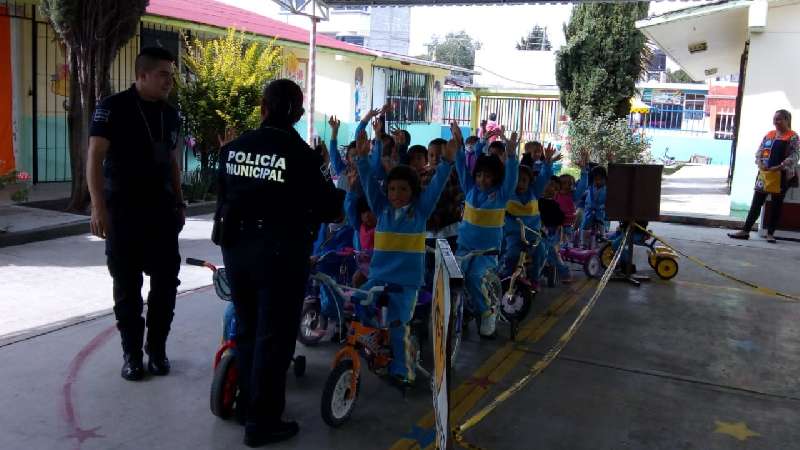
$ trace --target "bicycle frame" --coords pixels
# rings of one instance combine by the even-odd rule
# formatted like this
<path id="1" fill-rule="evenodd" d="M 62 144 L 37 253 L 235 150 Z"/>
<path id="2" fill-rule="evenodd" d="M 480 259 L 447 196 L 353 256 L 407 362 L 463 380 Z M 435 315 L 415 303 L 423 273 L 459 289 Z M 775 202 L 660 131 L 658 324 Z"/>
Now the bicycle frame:
<path id="1" fill-rule="evenodd" d="M 521 219 L 516 219 L 520 227 L 521 241 L 523 245 L 523 249 L 520 252 L 517 265 L 509 278 L 509 287 L 505 294 L 506 295 L 513 295 L 516 287 L 516 283 L 520 277 L 526 280 L 526 272 L 529 256 L 527 251 L 539 245 L 541 241 L 541 234 L 538 232 L 526 226 Z M 527 238 L 527 231 L 533 232 L 537 239 L 535 243 L 529 242 Z M 529 281 L 524 284 L 529 286 L 531 285 Z"/>

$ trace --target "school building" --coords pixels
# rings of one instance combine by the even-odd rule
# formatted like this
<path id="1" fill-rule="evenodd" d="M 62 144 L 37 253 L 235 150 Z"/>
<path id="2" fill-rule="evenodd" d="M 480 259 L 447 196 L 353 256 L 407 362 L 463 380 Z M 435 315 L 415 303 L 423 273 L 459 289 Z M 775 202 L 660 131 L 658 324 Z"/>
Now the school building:
<path id="1" fill-rule="evenodd" d="M 797 58 L 785 55 L 795 55 L 800 44 L 800 0 L 724 0 L 674 11 L 637 22 L 637 26 L 691 76 L 697 79 L 730 75 L 737 75 L 740 82 L 737 107 L 739 112 L 733 131 L 731 210 L 747 210 L 750 204 L 757 172 L 754 155 L 764 135 L 773 128 L 772 121 L 774 111 L 787 108 L 796 118 L 800 112 L 800 87 L 797 83 L 797 75 L 800 65 Z M 782 223 L 787 228 L 800 229 L 800 190 L 793 188 L 787 193 Z"/>
<path id="2" fill-rule="evenodd" d="M 67 120 L 68 95 L 70 81 L 65 49 L 55 32 L 38 11 L 37 2 L 28 0 L 0 1 L 0 162 L 0 174 L 13 169 L 30 172 L 34 183 L 70 181 Z M 414 143 L 426 144 L 432 139 L 442 136 L 445 80 L 456 67 L 361 47 L 321 34 L 317 36 L 316 92 L 314 117 L 316 133 L 327 140 L 330 136 L 326 120 L 333 114 L 343 121 L 340 135 L 342 141 L 352 135 L 358 122 L 369 109 L 391 102 L 395 110 L 387 120 L 408 130 Z M 255 35 L 257 39 L 272 40 L 283 48 L 286 58 L 283 76 L 294 79 L 305 89 L 308 72 L 308 31 L 258 14 L 211 0 L 151 0 L 136 35 L 120 51 L 111 69 L 112 87 L 115 92 L 128 88 L 134 80 L 134 61 L 140 47 L 161 45 L 178 55 L 183 51 L 185 35 L 207 38 L 223 35 L 229 27 Z M 184 160 L 188 169 L 196 164 L 192 151 L 186 148 Z M 306 117 L 296 128 L 304 137 L 307 129 Z"/>

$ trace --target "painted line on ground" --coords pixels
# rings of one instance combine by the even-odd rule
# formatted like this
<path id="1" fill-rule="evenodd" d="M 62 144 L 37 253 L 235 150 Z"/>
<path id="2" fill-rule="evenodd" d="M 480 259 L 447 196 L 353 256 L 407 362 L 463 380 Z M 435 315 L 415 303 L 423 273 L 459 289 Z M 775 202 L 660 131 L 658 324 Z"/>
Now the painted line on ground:
<path id="1" fill-rule="evenodd" d="M 452 424 L 459 422 L 490 390 L 490 386 L 502 380 L 528 353 L 518 348 L 522 342 L 534 343 L 543 338 L 564 315 L 572 309 L 587 289 L 593 284 L 592 280 L 587 279 L 572 287 L 554 300 L 547 309 L 523 325 L 518 333 L 517 342 L 509 342 L 495 352 L 451 393 L 451 406 L 450 419 Z M 394 443 L 389 449 L 393 450 L 429 449 L 433 447 L 433 442 L 435 419 L 432 409 L 417 422 L 409 433 Z"/>
<path id="2" fill-rule="evenodd" d="M 660 285 L 667 285 L 672 284 L 689 287 L 695 287 L 710 290 L 723 290 L 740 293 L 753 294 L 771 297 L 775 297 L 772 293 L 750 288 L 746 289 L 733 286 L 718 285 L 714 284 L 701 282 L 680 280 L 676 280 L 674 279 L 665 281 L 658 279 L 653 279 L 653 283 Z M 800 294 L 791 294 L 794 295 L 800 296 Z"/>
<path id="3" fill-rule="evenodd" d="M 78 352 L 70 363 L 68 373 L 62 388 L 62 399 L 63 403 L 62 416 L 71 432 L 63 438 L 76 440 L 73 450 L 80 450 L 84 442 L 89 439 L 103 438 L 106 436 L 96 433 L 102 427 L 86 428 L 81 427 L 76 405 L 77 402 L 73 399 L 73 387 L 78 380 L 78 376 L 82 368 L 91 355 L 98 349 L 108 343 L 111 338 L 116 335 L 116 325 L 111 325 L 102 330 L 93 338 Z M 208 285 L 190 289 L 177 293 L 176 299 L 210 289 L 214 285 Z M 80 324 L 86 321 L 59 328 L 63 329 Z M 108 315 L 86 320 L 95 320 Z M 53 330 L 45 334 L 57 331 Z"/>

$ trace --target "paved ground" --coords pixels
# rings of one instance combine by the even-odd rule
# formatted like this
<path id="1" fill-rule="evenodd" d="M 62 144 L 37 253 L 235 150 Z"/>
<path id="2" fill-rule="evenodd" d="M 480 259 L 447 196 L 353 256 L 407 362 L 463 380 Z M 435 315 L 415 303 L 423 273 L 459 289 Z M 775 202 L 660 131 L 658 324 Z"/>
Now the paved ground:
<path id="1" fill-rule="evenodd" d="M 671 282 L 656 281 L 637 290 L 623 284 L 610 284 L 586 323 L 558 360 L 534 382 L 467 433 L 468 440 L 489 449 L 797 449 L 800 391 L 796 376 L 799 370 L 800 305 L 739 287 L 682 259 L 679 276 Z M 125 449 L 240 448 L 241 428 L 210 416 L 207 399 L 212 355 L 219 339 L 222 304 L 208 289 L 182 295 L 169 348 L 175 371 L 168 377 L 130 384 L 117 375 L 121 363 L 119 341 L 109 316 L 1 347 L 0 404 L 14 406 L 0 409 L 0 449 Z M 431 441 L 430 394 L 420 387 L 406 399 L 370 375 L 365 380 L 353 420 L 337 431 L 325 426 L 319 416 L 320 394 L 335 348 L 329 345 L 314 349 L 297 348 L 309 358 L 308 377 L 290 381 L 288 415 L 301 421 L 303 435 L 277 448 L 322 448 L 405 449 L 425 447 Z M 504 340 L 489 343 L 468 339 L 457 368 L 453 415 L 460 421 L 522 375 L 563 332 L 594 288 L 594 282 L 577 282 L 569 289 L 543 290 L 516 346 Z M 656 224 L 653 228 L 690 253 L 757 283 L 792 293 L 798 292 L 794 269 L 800 259 L 800 244 L 788 243 L 770 246 L 762 241 L 731 242 L 718 230 Z M 92 285 L 90 276 L 70 271 L 73 284 Z M 196 251 L 213 256 L 213 247 L 197 238 Z M 23 311 L 25 303 L 19 302 L 2 316 Z M 74 302 L 75 293 L 64 292 L 59 301 Z"/>
<path id="2" fill-rule="evenodd" d="M 11 232 L 21 232 L 48 227 L 67 225 L 86 222 L 88 217 L 75 214 L 27 207 L 15 205 L 0 205 L 0 233 Z"/>
<path id="3" fill-rule="evenodd" d="M 730 200 L 727 183 L 728 167 L 716 165 L 686 165 L 673 174 L 664 177 L 662 184 L 661 214 L 698 214 L 714 216 L 728 216 L 730 212 Z"/>
<path id="4" fill-rule="evenodd" d="M 48 328 L 59 322 L 67 321 L 108 311 L 114 305 L 111 296 L 111 280 L 106 266 L 103 241 L 90 235 L 79 235 L 16 246 L 0 248 L 0 278 L 3 282 L 3 288 L 0 292 L 0 343 L 5 338 L 35 328 L 43 327 Z M 221 262 L 220 249 L 210 244 L 211 223 L 209 215 L 187 218 L 187 223 L 180 237 L 181 254 L 184 258 L 188 256 Z M 210 278 L 207 269 L 183 265 L 181 269 L 181 292 L 209 284 Z M 142 292 L 147 293 L 149 282 L 146 276 Z M 27 208 L 44 213 L 49 211 Z"/>

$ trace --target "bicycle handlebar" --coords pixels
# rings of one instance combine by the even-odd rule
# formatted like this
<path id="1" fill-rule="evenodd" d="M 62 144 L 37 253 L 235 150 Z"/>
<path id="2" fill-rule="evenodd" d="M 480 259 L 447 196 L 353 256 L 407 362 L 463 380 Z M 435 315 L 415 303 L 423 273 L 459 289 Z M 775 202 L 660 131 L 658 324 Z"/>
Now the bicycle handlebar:
<path id="1" fill-rule="evenodd" d="M 532 245 L 534 246 L 538 245 L 541 238 L 541 233 L 526 226 L 522 220 L 518 218 L 516 219 L 520 226 L 521 241 L 524 245 L 528 246 L 532 244 L 528 241 L 526 231 L 530 231 L 532 233 L 537 237 L 537 241 Z"/>
<path id="2" fill-rule="evenodd" d="M 368 290 L 364 290 L 350 287 L 343 287 L 337 283 L 333 278 L 326 274 L 320 272 L 316 272 L 311 275 L 312 278 L 322 283 L 334 291 L 337 296 L 345 297 L 344 289 L 348 291 L 352 294 L 356 294 L 359 296 L 364 296 L 366 297 L 358 302 L 363 306 L 368 306 L 375 302 L 375 295 L 379 296 L 386 290 L 386 286 L 375 286 Z"/>
<path id="3" fill-rule="evenodd" d="M 194 266 L 205 267 L 215 272 L 217 271 L 217 267 L 209 262 L 202 260 L 194 258 L 186 258 L 186 264 L 189 265 Z"/>

